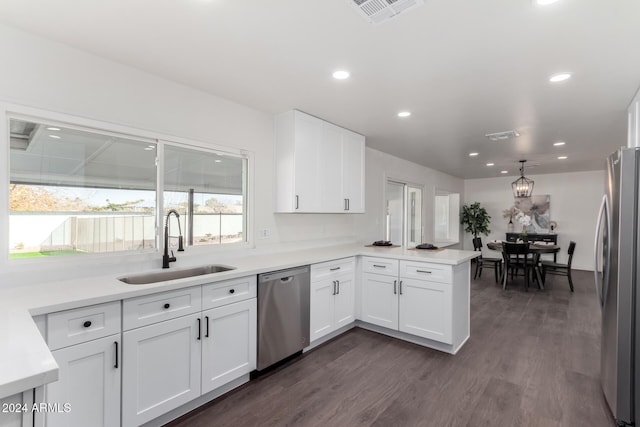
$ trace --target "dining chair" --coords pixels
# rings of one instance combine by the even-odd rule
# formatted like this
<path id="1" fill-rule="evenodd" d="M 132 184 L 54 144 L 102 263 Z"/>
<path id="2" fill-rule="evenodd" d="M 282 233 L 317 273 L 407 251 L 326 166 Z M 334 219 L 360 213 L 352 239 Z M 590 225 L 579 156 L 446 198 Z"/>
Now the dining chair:
<path id="1" fill-rule="evenodd" d="M 572 280 L 571 271 L 572 260 L 576 245 L 575 241 L 570 241 L 567 253 L 568 253 L 568 261 L 566 264 L 558 263 L 551 261 L 545 261 L 547 260 L 541 262 L 542 272 L 542 278 L 544 283 L 546 278 L 546 274 L 563 275 L 567 276 L 571 292 L 573 292 L 574 288 Z"/>
<path id="2" fill-rule="evenodd" d="M 474 278 L 481 277 L 482 269 L 485 266 L 492 266 L 494 270 L 496 283 L 497 281 L 498 283 L 502 274 L 502 259 L 498 258 L 488 257 L 484 257 L 482 254 L 482 246 L 483 248 L 482 240 L 479 236 L 473 239 L 474 251 L 480 251 L 481 255 L 476 258 L 476 267 L 475 271 Z"/>
<path id="3" fill-rule="evenodd" d="M 504 265 L 502 279 L 503 289 L 506 289 L 507 281 L 510 272 L 512 281 L 515 275 L 517 277 L 518 270 L 522 269 L 524 274 L 526 290 L 528 291 L 529 283 L 529 278 L 534 272 L 535 267 L 533 254 L 529 250 L 529 242 L 524 243 L 502 242 L 503 252 L 502 250 Z"/>

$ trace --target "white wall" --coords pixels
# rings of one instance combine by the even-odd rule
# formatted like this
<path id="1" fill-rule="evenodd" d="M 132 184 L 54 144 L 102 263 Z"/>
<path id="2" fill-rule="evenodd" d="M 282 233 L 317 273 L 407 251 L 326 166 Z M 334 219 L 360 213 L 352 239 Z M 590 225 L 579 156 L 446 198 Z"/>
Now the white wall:
<path id="1" fill-rule="evenodd" d="M 464 181 L 460 179 L 414 163 L 398 158 L 371 148 L 366 148 L 366 215 L 357 221 L 358 233 L 362 241 L 370 243 L 384 238 L 385 213 L 384 208 L 384 196 L 386 181 L 390 178 L 423 186 L 423 242 L 434 242 L 434 227 L 433 223 L 434 211 L 434 199 L 436 189 L 460 193 L 464 192 Z M 450 246 L 454 248 L 458 246 Z"/>
<path id="2" fill-rule="evenodd" d="M 59 113 L 159 134 L 165 137 L 185 138 L 219 147 L 247 150 L 253 154 L 254 165 L 252 209 L 254 213 L 253 231 L 268 228 L 271 232 L 271 239 L 255 240 L 256 247 L 266 249 L 276 244 L 293 246 L 311 241 L 333 242 L 359 239 L 368 242 L 382 238 L 383 228 L 383 199 L 385 178 L 392 177 L 425 186 L 424 200 L 425 240 L 433 240 L 433 197 L 436 188 L 458 192 L 463 191 L 463 181 L 421 166 L 366 148 L 366 214 L 274 214 L 273 161 L 273 114 L 253 109 L 69 47 L 0 24 L 0 48 L 6 61 L 0 69 L 0 101 L 54 113 Z M 152 268 L 159 266 L 160 258 L 154 255 L 105 260 L 94 263 L 84 271 L 78 266 L 69 267 L 74 261 L 40 263 L 34 268 L 29 265 L 0 260 L 0 283 L 7 284 L 34 282 L 41 279 L 56 280 L 74 275 L 109 273 L 115 269 Z M 6 189 L 0 189 L 0 211 L 7 212 Z M 5 221 L 0 234 L 0 241 L 8 241 L 7 225 Z M 0 162 L 0 176 L 8 177 L 7 162 Z M 0 144 L 7 151 L 6 132 L 0 132 Z"/>
<path id="3" fill-rule="evenodd" d="M 541 175 L 526 175 L 535 181 L 534 194 L 549 194 L 551 203 L 550 210 L 550 218 L 558 223 L 558 244 L 562 246 L 562 252 L 559 256 L 559 262 L 566 262 L 567 257 L 566 250 L 571 240 L 576 241 L 576 250 L 574 254 L 573 268 L 593 271 L 593 249 L 595 228 L 598 211 L 604 191 L 605 179 L 604 171 L 583 172 Z M 488 237 L 482 236 L 484 241 L 505 238 L 508 220 L 502 217 L 502 211 L 513 205 L 513 194 L 511 190 L 511 183 L 515 177 L 502 177 L 496 178 L 464 180 L 464 203 L 480 202 L 492 218 L 490 226 L 491 232 Z M 464 248 L 473 250 L 471 234 L 464 233 Z"/>
<path id="4" fill-rule="evenodd" d="M 161 78 L 0 24 L 0 50 L 5 58 L 0 69 L 0 101 L 158 133 L 252 152 L 255 166 L 252 204 L 255 230 L 268 228 L 271 232 L 271 239 L 254 241 L 257 246 L 322 239 L 330 241 L 337 239 L 355 239 L 355 215 L 274 214 L 273 177 L 273 115 L 250 108 Z M 0 211 L 7 212 L 5 189 L 0 191 Z M 0 132 L 0 146 L 7 152 L 6 132 Z M 8 177 L 7 161 L 0 163 L 0 176 Z M 0 232 L 0 241 L 7 242 L 6 228 Z M 6 260 L 0 260 L 0 266 L 6 265 Z"/>

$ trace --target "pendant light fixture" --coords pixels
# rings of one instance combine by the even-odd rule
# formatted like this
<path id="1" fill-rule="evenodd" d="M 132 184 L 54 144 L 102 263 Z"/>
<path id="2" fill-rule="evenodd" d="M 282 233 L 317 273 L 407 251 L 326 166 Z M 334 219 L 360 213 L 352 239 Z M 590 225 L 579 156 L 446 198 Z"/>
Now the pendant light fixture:
<path id="1" fill-rule="evenodd" d="M 512 187 L 513 193 L 515 198 L 524 198 L 531 197 L 534 185 L 534 181 L 524 176 L 524 165 L 527 160 L 520 160 L 521 165 L 520 170 L 522 176 L 512 183 Z"/>

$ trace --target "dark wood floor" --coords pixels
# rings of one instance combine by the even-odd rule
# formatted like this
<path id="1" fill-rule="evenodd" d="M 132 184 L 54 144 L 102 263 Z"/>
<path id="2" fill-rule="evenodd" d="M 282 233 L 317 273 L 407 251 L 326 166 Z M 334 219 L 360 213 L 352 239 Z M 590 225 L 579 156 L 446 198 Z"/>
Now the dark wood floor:
<path id="1" fill-rule="evenodd" d="M 615 424 L 608 410 L 599 386 L 599 314 L 591 272 L 578 271 L 574 273 L 575 293 L 570 293 L 566 277 L 549 277 L 546 291 L 531 290 L 524 292 L 521 280 L 505 291 L 493 281 L 492 271 L 485 271 L 481 280 L 471 280 L 471 338 L 458 354 L 453 356 L 356 328 L 272 373 L 259 378 L 172 423 L 172 427 L 235 426 L 435 426 L 554 426 L 607 427 Z"/>

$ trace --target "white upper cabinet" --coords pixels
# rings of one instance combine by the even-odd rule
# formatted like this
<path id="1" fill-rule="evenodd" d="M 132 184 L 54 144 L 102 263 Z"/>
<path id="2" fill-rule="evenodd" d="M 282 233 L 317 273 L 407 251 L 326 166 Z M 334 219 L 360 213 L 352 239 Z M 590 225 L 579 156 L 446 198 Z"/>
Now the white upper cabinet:
<path id="1" fill-rule="evenodd" d="M 319 213 L 364 213 L 364 161 L 365 137 L 299 111 L 294 110 L 276 116 L 275 170 L 276 180 L 276 212 Z"/>

